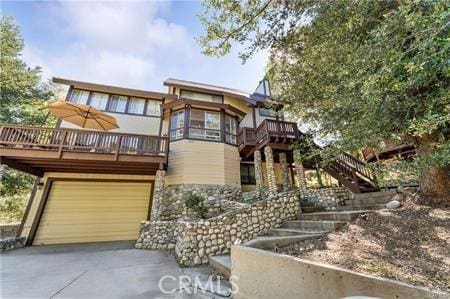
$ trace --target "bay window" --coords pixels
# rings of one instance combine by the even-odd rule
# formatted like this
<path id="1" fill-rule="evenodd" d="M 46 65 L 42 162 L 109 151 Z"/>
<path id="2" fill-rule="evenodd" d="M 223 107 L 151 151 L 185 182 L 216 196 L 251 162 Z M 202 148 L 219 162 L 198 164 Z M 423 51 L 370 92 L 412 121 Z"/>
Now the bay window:
<path id="1" fill-rule="evenodd" d="M 237 141 L 237 122 L 234 117 L 225 113 L 225 111 L 215 111 L 203 109 L 192 108 L 188 108 L 172 112 L 170 122 L 170 133 L 169 131 L 170 140 L 176 140 L 184 138 L 204 140 L 210 141 L 223 142 L 236 145 Z M 185 120 L 187 123 L 187 130 L 185 133 Z"/>
<path id="2" fill-rule="evenodd" d="M 229 115 L 225 115 L 225 142 L 227 143 L 236 144 L 237 127 L 237 123 L 235 118 Z"/>
<path id="3" fill-rule="evenodd" d="M 170 140 L 175 140 L 183 138 L 184 132 L 184 110 L 180 110 L 172 113 L 171 117 L 170 126 Z"/>
<path id="4" fill-rule="evenodd" d="M 190 121 L 189 138 L 221 141 L 220 120 L 220 112 L 208 111 L 195 109 L 191 109 Z"/>

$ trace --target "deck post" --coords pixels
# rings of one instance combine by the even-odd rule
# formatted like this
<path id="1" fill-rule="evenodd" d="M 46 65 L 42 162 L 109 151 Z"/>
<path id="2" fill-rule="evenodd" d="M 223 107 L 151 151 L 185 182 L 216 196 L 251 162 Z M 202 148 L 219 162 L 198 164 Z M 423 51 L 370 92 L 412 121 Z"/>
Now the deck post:
<path id="1" fill-rule="evenodd" d="M 281 168 L 281 172 L 283 187 L 283 191 L 288 191 L 291 187 L 290 181 L 289 178 L 289 171 L 287 162 L 286 153 L 283 152 L 279 154 L 279 160 Z"/>
<path id="2" fill-rule="evenodd" d="M 268 146 L 264 147 L 264 151 L 266 162 L 267 179 L 269 192 L 271 195 L 276 194 L 278 190 L 277 185 L 275 173 L 274 161 L 272 148 Z"/>
<path id="3" fill-rule="evenodd" d="M 264 185 L 263 184 L 263 180 L 262 163 L 261 152 L 257 149 L 254 153 L 254 159 L 255 175 L 256 187 L 257 197 L 260 198 L 263 192 Z"/>
<path id="4" fill-rule="evenodd" d="M 299 149 L 294 149 L 293 152 L 295 167 L 296 171 L 295 180 L 298 188 L 301 189 L 306 189 L 306 178 L 305 176 L 303 164 L 301 160 L 301 154 Z"/>
<path id="5" fill-rule="evenodd" d="M 151 212 L 150 221 L 156 221 L 160 219 L 161 213 L 161 209 L 162 203 L 164 199 L 165 181 L 166 170 L 157 170 L 154 183 L 153 200 L 152 198 Z"/>

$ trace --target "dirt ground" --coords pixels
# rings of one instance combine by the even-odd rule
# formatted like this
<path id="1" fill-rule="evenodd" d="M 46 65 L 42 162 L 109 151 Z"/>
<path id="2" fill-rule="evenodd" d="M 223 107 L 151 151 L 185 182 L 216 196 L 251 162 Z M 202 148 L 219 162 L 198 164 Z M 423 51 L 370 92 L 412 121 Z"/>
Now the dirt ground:
<path id="1" fill-rule="evenodd" d="M 402 207 L 394 210 L 385 209 L 362 215 L 341 229 L 319 239 L 309 240 L 291 245 L 280 249 L 281 253 L 330 264 L 347 269 L 380 277 L 392 279 L 416 285 L 450 292 L 450 208 L 433 208 L 417 204 L 411 198 L 402 202 Z"/>

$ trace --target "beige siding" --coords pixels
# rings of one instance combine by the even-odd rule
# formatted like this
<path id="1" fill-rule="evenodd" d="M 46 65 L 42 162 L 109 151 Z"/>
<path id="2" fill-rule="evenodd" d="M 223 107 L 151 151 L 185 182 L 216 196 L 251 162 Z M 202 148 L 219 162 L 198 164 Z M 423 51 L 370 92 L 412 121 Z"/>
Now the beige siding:
<path id="1" fill-rule="evenodd" d="M 131 115 L 115 113 L 107 112 L 108 115 L 115 117 L 120 128 L 109 131 L 111 132 L 115 132 L 135 134 L 154 135 L 159 135 L 160 117 L 149 117 L 145 116 Z M 80 127 L 76 125 L 63 121 L 62 120 L 61 127 L 68 128 L 80 129 Z"/>
<path id="2" fill-rule="evenodd" d="M 248 127 L 252 128 L 253 126 L 253 121 L 252 108 L 247 106 L 247 103 L 243 100 L 238 99 L 225 96 L 224 99 L 224 103 L 227 104 L 231 105 L 236 108 L 246 113 L 245 117 L 243 119 L 240 123 L 239 126 L 240 128 L 244 127 Z"/>
<path id="3" fill-rule="evenodd" d="M 46 205 L 32 245 L 71 243 L 125 240 L 133 240 L 137 238 L 140 222 L 146 219 L 149 207 L 149 203 L 151 184 L 139 182 L 61 181 L 54 181 L 51 187 Z"/>
<path id="4" fill-rule="evenodd" d="M 240 186 L 239 159 L 239 155 L 237 147 L 221 143 L 214 142 L 187 140 L 181 140 L 170 143 L 169 160 L 166 181 L 168 185 L 179 184 L 215 184 L 236 186 Z"/>

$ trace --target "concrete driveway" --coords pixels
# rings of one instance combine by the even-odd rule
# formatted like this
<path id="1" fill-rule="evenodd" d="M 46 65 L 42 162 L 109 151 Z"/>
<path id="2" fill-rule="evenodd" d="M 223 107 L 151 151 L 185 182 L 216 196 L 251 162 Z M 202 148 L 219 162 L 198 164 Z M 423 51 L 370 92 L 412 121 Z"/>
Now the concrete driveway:
<path id="1" fill-rule="evenodd" d="M 208 266 L 190 269 L 180 269 L 172 255 L 165 251 L 139 250 L 133 249 L 133 242 L 109 242 L 85 244 L 29 247 L 2 253 L 0 257 L 0 298 L 7 298 L 153 298 L 216 298 L 214 293 L 197 291 L 195 295 L 185 279 L 180 286 L 180 276 L 191 276 L 193 281 L 197 275 L 203 280 L 207 279 L 210 273 Z M 165 290 L 172 291 L 169 295 L 160 291 L 159 282 L 164 275 L 171 275 L 164 279 L 162 285 Z"/>

